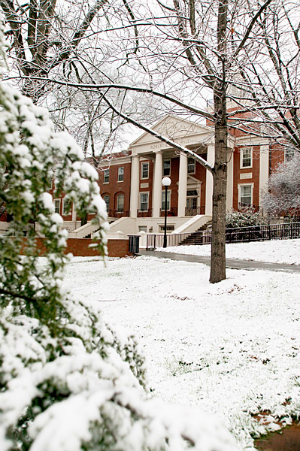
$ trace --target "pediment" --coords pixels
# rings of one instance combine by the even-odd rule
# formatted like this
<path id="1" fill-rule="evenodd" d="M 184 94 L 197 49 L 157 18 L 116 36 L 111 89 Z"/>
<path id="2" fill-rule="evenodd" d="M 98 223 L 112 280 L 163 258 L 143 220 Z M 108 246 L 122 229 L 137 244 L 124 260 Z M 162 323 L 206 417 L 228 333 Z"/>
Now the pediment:
<path id="1" fill-rule="evenodd" d="M 200 125 L 193 122 L 182 119 L 178 117 L 168 115 L 156 123 L 152 128 L 152 130 L 166 137 L 175 142 L 186 138 L 192 136 L 202 135 L 204 134 L 211 133 L 212 129 L 204 125 Z M 145 132 L 138 138 L 130 144 L 130 147 L 146 144 L 159 142 L 159 139 L 147 132 Z"/>

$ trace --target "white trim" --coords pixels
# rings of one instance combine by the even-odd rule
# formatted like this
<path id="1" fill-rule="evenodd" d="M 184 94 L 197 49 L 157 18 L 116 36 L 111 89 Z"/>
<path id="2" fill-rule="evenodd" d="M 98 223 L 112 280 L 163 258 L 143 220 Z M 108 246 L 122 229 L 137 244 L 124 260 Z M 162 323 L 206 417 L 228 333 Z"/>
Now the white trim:
<path id="1" fill-rule="evenodd" d="M 61 214 L 61 199 L 57 198 L 58 199 L 54 199 L 54 203 L 55 213 Z M 58 212 L 56 210 L 56 205 L 55 205 L 58 201 L 59 205 Z"/>
<path id="2" fill-rule="evenodd" d="M 238 203 L 242 203 L 241 200 L 241 187 L 248 186 L 252 187 L 251 188 L 251 202 L 249 206 L 253 206 L 253 195 L 254 183 L 240 183 L 242 184 L 238 184 Z"/>
<path id="3" fill-rule="evenodd" d="M 107 168 L 103 169 L 103 184 L 109 184 L 110 172 L 110 168 Z M 108 170 L 108 181 L 105 181 L 105 174 Z"/>
<path id="4" fill-rule="evenodd" d="M 130 214 L 131 218 L 136 218 L 137 216 L 138 204 L 139 182 L 139 164 L 140 158 L 137 156 L 133 156 L 132 159 L 131 169 L 130 190 Z"/>
<path id="5" fill-rule="evenodd" d="M 70 206 L 71 204 L 71 202 L 69 198 L 63 198 L 63 202 L 62 213 L 63 216 L 67 216 L 71 215 L 72 211 L 71 212 L 71 208 L 67 214 L 65 211 L 65 204 L 68 203 L 69 203 Z"/>
<path id="6" fill-rule="evenodd" d="M 196 172 L 196 163 L 195 159 L 191 158 L 193 157 L 188 157 L 187 166 L 187 171 L 188 175 L 195 174 Z M 189 160 L 192 160 L 193 162 L 194 167 L 193 172 L 189 172 Z"/>
<path id="7" fill-rule="evenodd" d="M 139 192 L 139 212 L 144 212 L 149 210 L 149 191 L 143 191 Z M 141 198 L 142 195 L 147 195 L 147 208 L 145 209 L 141 209 L 141 203 L 142 205 Z"/>
<path id="8" fill-rule="evenodd" d="M 169 114 L 160 119 L 151 126 L 152 130 L 156 131 L 157 127 L 163 123 L 169 121 L 167 120 L 172 119 L 187 125 L 190 127 L 195 125 L 196 129 L 194 133 L 190 133 L 188 137 L 202 135 L 208 133 L 212 133 L 213 127 L 200 124 L 196 122 L 190 121 L 179 117 L 174 115 Z M 129 148 L 140 145 L 142 144 L 138 144 L 140 140 L 142 140 L 145 136 L 149 135 L 149 139 L 147 142 L 143 142 L 142 145 L 147 144 L 154 141 L 156 142 L 160 142 L 159 139 L 150 134 L 149 132 L 145 131 L 139 136 L 130 144 Z M 184 130 L 184 136 L 186 136 L 186 130 Z"/>
<path id="9" fill-rule="evenodd" d="M 240 148 L 240 169 L 251 169 L 253 166 L 253 148 L 250 146 L 245 146 Z M 251 154 L 251 164 L 248 166 L 243 166 L 243 154 L 245 150 L 250 150 Z"/>
<path id="10" fill-rule="evenodd" d="M 269 146 L 265 145 L 260 147 L 260 161 L 259 182 L 259 204 L 261 207 L 262 203 L 262 197 L 266 189 L 267 189 L 269 177 Z"/>
<path id="11" fill-rule="evenodd" d="M 120 182 L 124 182 L 124 172 L 125 174 L 124 166 L 119 166 L 118 169 L 118 177 L 117 181 Z M 122 180 L 120 180 L 120 176 L 122 176 Z M 122 173 L 119 171 L 123 170 Z"/>
<path id="12" fill-rule="evenodd" d="M 175 226 L 176 225 L 167 223 L 166 230 L 166 234 L 171 233 L 175 231 Z M 163 225 L 159 224 L 159 233 L 164 233 L 165 227 L 164 223 Z"/>
<path id="13" fill-rule="evenodd" d="M 205 215 L 208 216 L 212 216 L 213 204 L 212 198 L 213 194 L 213 177 L 211 172 L 207 169 L 206 170 L 206 182 L 205 203 Z M 209 144 L 207 147 L 207 161 L 213 168 L 215 161 L 215 148 L 213 144 Z"/>
<path id="14" fill-rule="evenodd" d="M 141 179 L 142 180 L 148 180 L 150 175 L 150 170 L 149 161 L 141 161 L 140 163 Z M 143 165 L 147 165 L 148 167 L 148 171 L 147 169 L 148 175 L 147 177 L 143 177 Z"/>
<path id="15" fill-rule="evenodd" d="M 124 212 L 125 200 L 125 194 L 123 192 L 119 192 L 121 193 L 117 194 L 116 199 L 116 211 L 119 213 Z M 123 209 L 121 210 L 118 209 L 118 200 L 120 196 L 123 196 Z"/>

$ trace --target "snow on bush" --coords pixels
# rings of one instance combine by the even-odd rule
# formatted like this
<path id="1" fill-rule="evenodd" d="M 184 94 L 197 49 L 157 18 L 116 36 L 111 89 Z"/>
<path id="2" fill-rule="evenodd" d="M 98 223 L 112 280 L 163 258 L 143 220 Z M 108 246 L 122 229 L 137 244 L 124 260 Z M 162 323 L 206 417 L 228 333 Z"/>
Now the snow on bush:
<path id="1" fill-rule="evenodd" d="M 265 218 L 261 216 L 259 212 L 255 212 L 250 209 L 246 210 L 248 211 L 239 212 L 241 211 L 234 211 L 226 215 L 226 227 L 229 228 L 236 228 L 254 226 L 259 225 L 266 224 L 266 222 Z"/>
<path id="2" fill-rule="evenodd" d="M 292 217 L 294 216 L 299 217 L 300 213 L 300 181 L 299 177 L 300 169 L 300 158 L 297 153 L 292 160 L 286 162 L 279 166 L 276 172 L 271 175 L 268 185 L 268 190 L 263 197 L 263 206 L 268 213 L 273 216 L 279 216 L 284 215 Z"/>
<path id="3" fill-rule="evenodd" d="M 146 387 L 144 360 L 134 338 L 113 330 L 104 322 L 97 306 L 92 306 L 82 301 L 72 299 L 61 287 L 65 266 L 70 257 L 64 255 L 67 232 L 61 228 L 62 219 L 55 211 L 52 197 L 47 191 L 55 172 L 55 197 L 63 191 L 81 214 L 93 213 L 98 227 L 98 247 L 105 254 L 105 232 L 107 228 L 105 205 L 100 196 L 96 173 L 83 159 L 82 153 L 72 138 L 66 133 L 55 133 L 46 111 L 33 105 L 31 101 L 0 83 L 0 205 L 4 205 L 12 219 L 6 234 L 0 237 L 0 451 L 32 451 L 169 450 L 234 451 L 236 447 L 231 436 L 217 421 L 192 410 L 175 409 L 150 399 Z M 36 242 L 36 229 L 43 235 L 46 252 L 41 259 Z"/>

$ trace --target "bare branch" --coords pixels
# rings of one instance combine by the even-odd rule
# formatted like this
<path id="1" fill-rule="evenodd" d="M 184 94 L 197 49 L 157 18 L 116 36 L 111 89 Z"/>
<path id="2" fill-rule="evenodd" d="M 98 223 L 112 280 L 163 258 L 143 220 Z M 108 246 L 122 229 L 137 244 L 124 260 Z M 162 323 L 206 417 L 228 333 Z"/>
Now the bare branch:
<path id="1" fill-rule="evenodd" d="M 197 161 L 204 167 L 212 173 L 214 172 L 213 167 L 204 159 L 194 152 L 187 148 L 179 144 L 160 134 L 148 127 L 143 125 L 139 122 L 136 121 L 120 111 L 115 107 L 112 104 L 105 96 L 103 96 L 104 100 L 108 105 L 116 114 L 124 119 L 128 122 L 145 131 L 149 133 L 153 136 L 157 138 L 161 141 L 182 152 L 193 158 Z"/>

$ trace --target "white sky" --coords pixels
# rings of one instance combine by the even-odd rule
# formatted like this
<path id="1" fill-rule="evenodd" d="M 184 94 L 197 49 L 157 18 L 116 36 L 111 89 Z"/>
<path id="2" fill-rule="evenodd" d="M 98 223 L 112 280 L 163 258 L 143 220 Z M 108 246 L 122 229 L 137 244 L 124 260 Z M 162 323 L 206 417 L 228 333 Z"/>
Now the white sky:
<path id="1" fill-rule="evenodd" d="M 137 336 L 147 360 L 149 383 L 153 394 L 173 404 L 197 406 L 205 412 L 217 415 L 233 434 L 241 448 L 249 451 L 254 444 L 251 435 L 263 433 L 266 428 L 251 416 L 262 410 L 271 410 L 269 429 L 277 428 L 274 422 L 276 416 L 286 415 L 288 420 L 293 412 L 300 412 L 300 338 L 299 333 L 300 311 L 299 299 L 300 283 L 299 274 L 259 271 L 227 270 L 227 280 L 215 285 L 209 284 L 209 268 L 201 264 L 146 257 L 109 260 L 107 268 L 96 258 L 74 258 L 67 268 L 65 287 L 88 302 L 97 303 L 101 308 L 105 319 Z M 228 245 L 228 257 L 257 258 L 267 261 L 288 262 L 299 262 L 299 253 L 300 240 Z"/>

